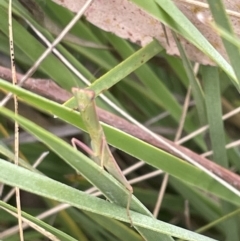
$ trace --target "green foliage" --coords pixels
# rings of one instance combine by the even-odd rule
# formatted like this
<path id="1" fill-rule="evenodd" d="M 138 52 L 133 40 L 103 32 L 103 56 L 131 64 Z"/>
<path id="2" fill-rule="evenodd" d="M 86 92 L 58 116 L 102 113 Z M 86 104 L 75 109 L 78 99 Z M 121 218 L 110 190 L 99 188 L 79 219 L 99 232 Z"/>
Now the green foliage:
<path id="1" fill-rule="evenodd" d="M 1 120 L 8 133 L 12 133 L 10 121 L 17 120 L 22 129 L 36 138 L 36 141 L 20 142 L 20 150 L 23 154 L 20 159 L 20 168 L 6 161 L 13 161 L 13 151 L 5 143 L 6 139 L 1 140 L 0 182 L 6 185 L 3 197 L 11 187 L 17 187 L 35 195 L 36 200 L 45 203 L 23 207 L 23 217 L 29 220 L 45 230 L 45 234 L 34 230 L 24 232 L 26 240 L 44 240 L 44 235 L 49 236 L 48 232 L 63 240 L 149 240 L 172 240 L 176 238 L 183 240 L 222 240 L 232 234 L 235 240 L 240 240 L 240 235 L 236 227 L 239 222 L 238 209 L 240 201 L 239 192 L 224 186 L 211 176 L 196 167 L 177 157 L 107 124 L 102 123 L 108 143 L 116 149 L 114 154 L 118 162 L 129 165 L 137 160 L 144 161 L 145 167 L 131 175 L 135 177 L 156 170 L 162 170 L 170 175 L 168 187 L 163 198 L 162 207 L 157 218 L 153 218 L 152 213 L 157 199 L 161 177 L 148 179 L 134 187 L 134 196 L 131 202 L 131 216 L 135 230 L 122 222 L 130 223 L 126 211 L 126 204 L 129 192 L 114 178 L 81 152 L 76 150 L 70 144 L 70 137 L 61 138 L 50 131 L 53 126 L 70 125 L 84 132 L 80 137 L 84 139 L 86 129 L 78 112 L 73 110 L 75 103 L 71 98 L 63 105 L 6 82 L 0 78 L 0 89 L 17 95 L 20 101 L 26 104 L 25 112 L 29 112 L 27 116 L 20 107 L 20 115 L 16 116 L 12 111 L 5 107 L 0 107 Z M 185 95 L 190 85 L 193 91 L 192 97 L 194 104 L 187 113 L 183 127 L 183 134 L 190 134 L 205 124 L 209 124 L 209 130 L 187 142 L 186 147 L 198 153 L 213 149 L 213 161 L 225 167 L 234 167 L 238 173 L 239 150 L 235 149 L 226 150 L 224 145 L 235 140 L 234 130 L 240 128 L 236 123 L 240 116 L 234 116 L 235 121 L 228 122 L 225 128 L 221 119 L 225 101 L 230 96 L 229 104 L 232 109 L 237 108 L 239 83 L 238 72 L 234 63 L 238 59 L 239 42 L 234 36 L 227 16 L 216 22 L 224 42 L 232 66 L 225 61 L 203 36 L 170 1 L 151 1 L 131 0 L 191 42 L 217 63 L 218 67 L 202 66 L 196 76 L 182 46 L 177 42 L 181 54 L 180 58 L 168 56 L 158 42 L 154 41 L 142 48 L 96 28 L 83 19 L 73 27 L 71 34 L 78 36 L 82 32 L 87 41 L 109 47 L 109 49 L 88 48 L 65 40 L 57 46 L 57 50 L 87 79 L 92 83 L 89 88 L 94 90 L 101 97 L 97 99 L 98 105 L 117 114 L 115 109 L 104 102 L 106 98 L 102 94 L 106 95 L 115 105 L 143 123 L 163 113 L 168 113 L 165 118 L 156 121 L 149 128 L 173 140 L 181 119 Z M 22 6 L 18 1 L 14 1 L 13 6 L 14 17 L 13 24 L 16 63 L 25 73 L 46 48 L 40 39 L 27 28 L 24 18 L 30 22 L 51 41 L 54 39 L 50 32 L 36 21 L 29 11 Z M 68 91 L 73 87 L 85 86 L 84 81 L 77 76 L 51 52 L 37 70 L 34 77 L 49 78 Z M 46 16 L 59 26 L 64 26 L 71 18 L 73 14 L 49 1 L 41 2 L 42 16 Z M 0 1 L 0 51 L 8 56 L 8 0 Z M 6 212 L 16 212 L 13 201 L 2 200 L 0 204 L 0 231 L 5 231 L 18 221 Z M 61 203 L 69 204 L 68 209 L 59 211 L 53 225 L 51 219 L 46 218 L 42 222 L 35 216 Z M 36 169 L 31 166 L 43 150 L 51 152 Z M 85 192 L 91 185 L 100 190 L 107 200 L 93 196 Z M 0 239 L 8 240 L 18 240 L 18 233 L 8 234 L 1 232 Z M 217 20 L 220 14 L 225 14 L 220 3 L 218 11 L 212 13 Z M 32 109 L 37 110 L 44 122 L 39 123 L 39 117 L 32 114 Z M 192 231 L 198 229 L 204 232 L 204 236 Z M 52 117 L 57 115 L 57 120 Z M 75 173 L 81 174 L 80 178 Z"/>

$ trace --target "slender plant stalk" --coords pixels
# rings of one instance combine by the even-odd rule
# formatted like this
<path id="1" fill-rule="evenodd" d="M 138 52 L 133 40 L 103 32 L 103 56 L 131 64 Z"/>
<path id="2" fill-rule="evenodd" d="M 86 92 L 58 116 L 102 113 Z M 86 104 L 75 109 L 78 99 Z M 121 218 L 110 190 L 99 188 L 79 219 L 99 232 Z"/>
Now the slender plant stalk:
<path id="1" fill-rule="evenodd" d="M 13 85 L 17 85 L 16 68 L 15 69 L 14 52 L 13 36 L 12 25 L 12 2 L 13 1 L 9 0 L 9 38 L 10 44 L 9 42 L 10 48 L 11 65 L 12 73 L 12 83 Z M 17 186 L 16 189 L 16 200 L 18 215 L 18 221 L 19 229 L 20 241 L 24 241 L 23 231 L 22 226 L 21 205 L 20 194 L 20 190 Z M 19 165 L 19 126 L 17 121 L 15 119 L 14 136 L 15 134 L 14 147 L 14 159 L 15 165 Z M 18 115 L 18 102 L 17 95 L 13 94 L 14 104 L 14 109 L 15 115 Z"/>

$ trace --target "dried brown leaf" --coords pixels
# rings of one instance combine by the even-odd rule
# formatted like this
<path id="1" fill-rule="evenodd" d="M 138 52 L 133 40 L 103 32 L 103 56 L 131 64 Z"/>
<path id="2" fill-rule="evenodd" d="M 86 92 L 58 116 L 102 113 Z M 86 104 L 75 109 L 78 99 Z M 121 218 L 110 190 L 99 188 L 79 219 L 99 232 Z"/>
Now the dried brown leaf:
<path id="1" fill-rule="evenodd" d="M 106 31 L 111 32 L 122 38 L 127 39 L 142 46 L 144 46 L 150 42 L 154 38 L 160 41 L 160 42 L 166 49 L 168 54 L 173 55 L 179 55 L 179 53 L 170 30 L 167 28 L 167 34 L 170 44 L 167 46 L 165 35 L 161 23 L 150 15 L 128 0 L 97 0 L 99 1 L 94 1 L 90 8 L 86 11 L 85 15 L 88 21 Z M 211 28 L 199 21 L 197 14 L 200 13 L 207 18 L 211 16 L 206 4 L 206 0 L 201 0 L 197 1 L 193 0 L 175 0 L 174 2 L 178 7 L 220 53 L 227 59 L 226 53 L 220 38 Z M 189 58 L 194 61 L 204 64 L 208 64 L 215 65 L 212 61 L 194 46 L 181 37 L 181 42 L 184 46 Z M 224 2 L 236 33 L 239 35 L 240 4 L 236 4 L 234 0 L 225 0 Z M 77 11 L 82 7 L 86 0 L 52 0 L 75 13 Z"/>

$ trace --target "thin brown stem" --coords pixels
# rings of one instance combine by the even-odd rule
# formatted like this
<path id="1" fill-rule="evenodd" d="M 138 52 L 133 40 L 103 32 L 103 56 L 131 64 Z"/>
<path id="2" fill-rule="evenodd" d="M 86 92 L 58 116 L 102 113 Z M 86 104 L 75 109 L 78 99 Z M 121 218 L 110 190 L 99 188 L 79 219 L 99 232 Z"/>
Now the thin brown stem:
<path id="1" fill-rule="evenodd" d="M 17 83 L 16 69 L 14 57 L 14 43 L 13 39 L 12 20 L 12 1 L 10 0 L 9 3 L 9 42 L 11 61 L 12 81 L 12 85 L 17 85 L 18 81 Z M 21 204 L 20 195 L 20 190 L 17 186 L 15 189 L 16 191 L 16 195 L 17 215 L 18 221 L 19 231 L 20 241 L 24 241 L 23 231 L 22 226 Z M 17 121 L 15 119 L 14 132 L 15 139 L 14 142 L 14 161 L 15 165 L 19 165 L 19 125 Z M 14 104 L 14 109 L 15 115 L 18 115 L 18 100 L 17 95 L 13 94 Z"/>

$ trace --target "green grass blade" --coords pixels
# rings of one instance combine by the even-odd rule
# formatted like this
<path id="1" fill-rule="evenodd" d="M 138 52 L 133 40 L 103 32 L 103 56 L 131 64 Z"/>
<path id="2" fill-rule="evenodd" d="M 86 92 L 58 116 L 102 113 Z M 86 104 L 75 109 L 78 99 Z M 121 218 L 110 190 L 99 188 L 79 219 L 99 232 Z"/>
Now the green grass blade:
<path id="1" fill-rule="evenodd" d="M 228 168 L 228 163 L 226 151 L 225 146 L 226 145 L 224 128 L 222 118 L 222 111 L 220 93 L 220 87 L 218 73 L 218 69 L 211 67 L 203 67 L 203 77 L 205 94 L 207 114 L 209 126 L 210 135 L 214 159 L 214 161 L 223 166 Z"/>
<path id="2" fill-rule="evenodd" d="M 8 149 L 5 145 L 6 144 L 4 144 L 0 142 L 0 153 L 4 156 L 8 158 L 12 162 L 14 162 L 14 153 Z M 19 159 L 19 165 L 30 170 L 34 172 L 39 172 L 34 168 L 28 163 L 24 160 L 20 158 Z"/>
<path id="3" fill-rule="evenodd" d="M 151 0 L 147 1 L 135 0 L 130 0 L 138 5 L 150 14 L 152 15 L 167 26 L 171 28 L 178 33 L 188 40 L 219 65 L 229 76 L 234 84 L 238 87 L 238 81 L 234 72 L 231 66 L 227 62 L 206 39 L 198 30 L 185 16 L 175 5 L 172 1 L 166 0 Z"/>
<path id="4" fill-rule="evenodd" d="M 100 94 L 102 91 L 107 90 L 117 83 L 143 64 L 162 50 L 162 48 L 157 41 L 152 41 L 150 44 L 142 48 L 122 62 L 113 68 L 94 82 L 91 86 L 90 89 L 94 90 L 96 94 L 96 96 Z M 74 97 L 67 102 L 64 105 L 73 108 L 77 108 Z"/>
<path id="5" fill-rule="evenodd" d="M 145 143 L 125 133 L 107 125 L 103 125 L 108 142 L 112 145 L 128 153 L 133 156 L 142 160 L 155 167 L 163 170 L 189 184 L 210 192 L 232 203 L 238 204 L 240 197 L 227 189 L 205 173 L 191 165 L 163 151 Z M 23 118 L 18 117 L 17 119 L 20 125 L 34 135 L 48 146 L 67 162 L 76 169 L 82 172 L 81 168 L 86 167 L 84 176 L 91 179 L 93 177 L 92 182 L 97 186 L 99 185 L 99 181 L 91 174 L 95 171 L 89 172 L 93 168 L 100 168 L 94 163 L 89 164 L 89 159 L 80 153 L 73 150 L 74 149 L 55 136 Z M 0 85 L 3 88 L 16 93 L 23 99 L 32 105 L 43 110 L 56 115 L 66 121 L 84 130 L 79 114 L 60 105 L 22 89 L 3 81 Z M 0 112 L 14 119 L 14 114 L 1 107 Z M 98 187 L 102 190 L 107 187 L 103 184 L 109 182 L 109 176 L 106 172 L 106 180 L 102 183 L 103 187 Z M 128 192 L 124 189 L 123 190 L 127 201 Z M 81 164 L 75 161 L 78 159 L 82 159 Z M 114 186 L 112 192 L 116 192 L 116 186 Z M 82 164 L 84 159 L 86 162 L 86 166 Z M 122 194 L 118 193 L 118 198 L 121 198 Z M 74 158 L 69 159 L 69 156 L 74 156 Z M 158 162 L 160 158 L 162 162 Z M 115 179 L 115 185 L 117 184 Z"/>
<path id="6" fill-rule="evenodd" d="M 52 150 L 63 159 L 78 172 L 79 172 L 105 194 L 108 199 L 113 201 L 121 206 L 125 207 L 125 214 L 126 212 L 126 206 L 128 201 L 129 193 L 118 181 L 105 171 L 99 166 L 80 152 L 76 150 L 71 146 L 55 136 L 34 124 L 22 117 L 18 116 L 17 119 L 20 125 L 40 139 Z M 134 197 L 132 197 L 131 202 L 131 209 L 135 210 L 148 216 L 151 216 L 150 212 Z M 14 114 L 2 107 L 0 111 L 3 114 L 11 116 L 14 118 Z M 138 231 L 142 233 L 146 238 L 148 234 L 144 234 L 145 230 L 141 230 L 141 226 Z M 166 240 L 171 240 L 171 238 L 165 235 Z M 127 221 L 129 222 L 129 217 Z"/>
<path id="7" fill-rule="evenodd" d="M 27 213 L 22 211 L 22 217 L 23 217 L 37 225 L 47 231 L 51 233 L 63 241 L 77 241 L 76 239 L 58 229 L 53 227 L 53 226 L 46 223 L 39 219 L 32 216 Z M 6 209 L 15 213 L 17 213 L 17 212 L 16 208 L 2 201 L 0 201 L 0 207 L 2 207 Z M 6 162 L 1 159 L 0 158 L 0 163 L 4 162 Z M 1 177 L 0 177 L 1 180 L 3 178 Z M 7 173 L 9 173 L 8 170 Z M 13 174 L 8 174 L 11 175 Z"/>
<path id="8" fill-rule="evenodd" d="M 220 0 L 216 1 L 208 0 L 208 3 L 213 17 L 217 25 L 221 27 L 231 34 L 232 36 L 236 36 L 231 25 L 230 21 L 228 17 L 222 0 Z M 222 40 L 229 58 L 229 59 L 237 77 L 238 81 L 238 86 L 240 86 L 240 71 L 239 66 L 240 58 L 239 49 L 235 45 L 223 38 L 222 39 Z"/>
<path id="9" fill-rule="evenodd" d="M 141 241 L 142 239 L 142 237 L 132 230 L 131 230 L 125 225 L 114 220 L 104 217 L 100 215 L 88 212 L 84 212 L 84 213 L 97 223 L 100 226 L 107 230 L 114 235 L 114 237 L 118 238 L 118 240 L 124 240 Z M 123 234 L 124 232 L 124 236 Z"/>
<path id="10" fill-rule="evenodd" d="M 212 150 L 213 150 L 213 155 L 214 161 L 221 165 L 225 167 L 229 166 L 225 145 L 226 145 L 224 128 L 222 118 L 222 114 L 220 94 L 220 88 L 218 72 L 218 68 L 208 67 L 203 67 L 203 77 L 205 93 L 207 114 L 208 119 Z M 237 219 L 235 217 L 226 221 L 224 227 L 225 235 L 235 241 L 239 240 L 238 232 L 238 228 L 236 226 Z M 222 201 L 222 209 L 226 214 L 233 211 L 235 207 L 226 202 Z"/>
<path id="11" fill-rule="evenodd" d="M 162 48 L 158 42 L 154 40 L 155 41 L 153 41 L 130 56 L 125 60 L 116 66 L 104 75 L 97 80 L 91 85 L 91 89 L 98 95 L 103 91 L 108 89 L 124 78 L 142 65 L 162 50 Z"/>
<path id="12" fill-rule="evenodd" d="M 179 120 L 182 110 L 181 106 L 179 104 L 173 96 L 171 92 L 167 89 L 163 82 L 160 78 L 150 67 L 150 66 L 145 64 L 140 67 L 134 72 L 144 85 L 144 87 L 143 87 L 145 91 L 149 90 L 150 93 L 155 100 L 157 100 L 158 105 L 162 106 L 163 107 L 170 112 L 173 117 L 178 120 Z M 110 42 L 111 42 L 113 46 L 117 49 L 123 59 L 128 58 L 129 56 L 133 55 L 135 51 L 133 47 L 124 40 L 118 38 L 118 37 L 111 35 L 109 35 Z M 126 81 L 127 85 L 128 81 Z M 94 85 L 93 83 L 93 87 L 94 89 Z M 158 97 L 161 96 L 161 98 Z"/>
<path id="13" fill-rule="evenodd" d="M 206 123 L 206 113 L 204 99 L 203 92 L 199 82 L 196 77 L 194 71 L 190 62 L 187 57 L 185 52 L 180 42 L 179 42 L 175 33 L 173 33 L 174 38 L 179 50 L 183 63 L 183 65 L 187 74 L 190 85 L 192 89 L 192 91 L 196 105 L 201 126 L 205 125 Z"/>
<path id="14" fill-rule="evenodd" d="M 2 170 L 0 174 L 0 181 L 11 186 L 15 186 L 27 191 L 43 196 L 56 200 L 60 202 L 67 203 L 75 207 L 91 212 L 120 220 L 125 222 L 129 222 L 125 209 L 116 205 L 95 197 L 90 196 L 73 188 L 60 183 L 40 174 L 34 174 L 27 170 L 9 163 L 3 160 L 0 160 L 0 169 Z M 159 233 L 163 238 L 169 235 L 187 240 L 204 241 L 212 241 L 213 239 L 183 229 L 160 221 L 135 212 L 131 212 L 132 220 L 137 227 L 144 229 L 148 232 L 151 232 L 153 236 L 158 237 Z"/>
<path id="15" fill-rule="evenodd" d="M 62 86 L 69 89 L 76 84 L 76 78 L 61 61 L 52 54 L 50 54 L 42 63 L 39 68 L 44 72 L 50 77 L 58 82 Z M 34 62 L 38 59 L 39 56 L 43 53 L 45 49 L 43 45 L 39 42 L 31 35 L 30 35 L 28 31 L 15 20 L 13 19 L 14 30 L 13 28 L 14 35 L 14 39 L 15 39 L 14 43 Z M 4 33 L 4 34 L 8 36 L 8 26 L 7 21 L 8 17 L 7 12 L 0 7 L 0 16 L 1 14 L 0 23 L 1 29 Z M 57 69 L 57 71 L 52 71 L 53 69 Z"/>

